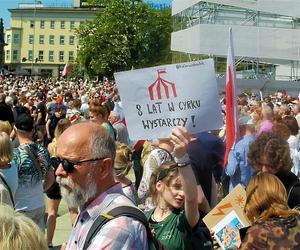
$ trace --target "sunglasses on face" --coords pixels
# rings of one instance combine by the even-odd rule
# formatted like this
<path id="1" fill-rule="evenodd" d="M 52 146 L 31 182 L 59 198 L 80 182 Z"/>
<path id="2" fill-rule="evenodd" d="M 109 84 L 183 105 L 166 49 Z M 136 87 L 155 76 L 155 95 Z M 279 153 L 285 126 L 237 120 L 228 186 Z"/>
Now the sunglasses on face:
<path id="1" fill-rule="evenodd" d="M 74 171 L 75 167 L 75 165 L 80 165 L 82 163 L 95 161 L 99 161 L 105 159 L 105 157 L 103 158 L 98 158 L 85 160 L 77 161 L 70 161 L 66 159 L 62 159 L 58 157 L 51 157 L 51 161 L 52 165 L 55 169 L 56 170 L 61 163 L 63 168 L 67 173 L 72 173 Z"/>

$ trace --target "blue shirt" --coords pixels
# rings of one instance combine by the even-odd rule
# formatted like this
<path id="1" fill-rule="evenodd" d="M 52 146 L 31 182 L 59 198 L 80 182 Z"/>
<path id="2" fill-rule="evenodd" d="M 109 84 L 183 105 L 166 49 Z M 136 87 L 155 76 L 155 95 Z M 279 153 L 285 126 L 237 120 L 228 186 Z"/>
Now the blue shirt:
<path id="1" fill-rule="evenodd" d="M 229 190 L 231 191 L 236 185 L 241 184 L 246 187 L 248 183 L 249 182 L 253 172 L 252 168 L 248 161 L 248 155 L 250 143 L 251 144 L 254 140 L 255 139 L 254 135 L 245 135 L 235 146 L 229 153 L 228 162 L 227 166 L 225 170 L 226 173 L 230 178 Z"/>

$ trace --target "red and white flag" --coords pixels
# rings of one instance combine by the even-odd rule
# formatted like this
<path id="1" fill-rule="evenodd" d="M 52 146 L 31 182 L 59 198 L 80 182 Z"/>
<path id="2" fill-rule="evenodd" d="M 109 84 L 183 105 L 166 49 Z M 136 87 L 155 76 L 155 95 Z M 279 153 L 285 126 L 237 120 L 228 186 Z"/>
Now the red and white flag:
<path id="1" fill-rule="evenodd" d="M 240 135 L 239 134 L 238 114 L 236 88 L 237 84 L 236 77 L 235 60 L 233 47 L 232 34 L 232 30 L 230 27 L 229 32 L 229 43 L 227 59 L 226 85 L 226 148 L 224 160 L 224 167 L 226 167 L 228 160 L 228 156 L 230 151 L 238 140 Z"/>
<path id="2" fill-rule="evenodd" d="M 0 81 L 2 81 L 6 78 L 5 77 L 2 70 L 0 72 Z"/>
<path id="3" fill-rule="evenodd" d="M 61 74 L 62 77 L 66 76 L 70 71 L 71 73 L 71 66 L 67 64 L 65 64 L 64 68 Z"/>

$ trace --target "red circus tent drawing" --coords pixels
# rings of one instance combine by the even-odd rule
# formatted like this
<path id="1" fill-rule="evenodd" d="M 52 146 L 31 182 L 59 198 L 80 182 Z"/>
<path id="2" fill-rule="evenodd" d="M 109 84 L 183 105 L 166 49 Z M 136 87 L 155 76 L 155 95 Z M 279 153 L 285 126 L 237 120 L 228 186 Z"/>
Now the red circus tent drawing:
<path id="1" fill-rule="evenodd" d="M 158 100 L 162 99 L 162 90 L 163 90 L 167 99 L 171 98 L 170 97 L 170 93 L 169 88 L 172 90 L 174 98 L 175 97 L 177 97 L 176 88 L 175 84 L 162 78 L 161 75 L 167 73 L 166 70 L 157 70 L 158 75 L 156 81 L 149 86 L 148 88 L 149 94 L 151 100 L 154 100 L 154 94 L 156 89 L 156 91 Z"/>

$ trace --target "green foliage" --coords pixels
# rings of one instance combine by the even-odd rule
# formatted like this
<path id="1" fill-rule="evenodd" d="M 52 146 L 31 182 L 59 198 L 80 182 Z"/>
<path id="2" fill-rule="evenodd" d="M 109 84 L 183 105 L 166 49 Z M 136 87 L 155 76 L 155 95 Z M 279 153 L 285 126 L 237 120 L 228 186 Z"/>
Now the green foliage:
<path id="1" fill-rule="evenodd" d="M 71 71 L 67 76 L 67 78 L 71 79 L 74 78 L 83 78 L 84 76 L 84 71 L 83 69 L 77 61 L 74 62 L 70 64 L 72 70 Z"/>
<path id="2" fill-rule="evenodd" d="M 89 75 L 102 75 L 111 76 L 114 72 L 162 64 L 171 62 L 170 44 L 170 36 L 172 27 L 171 14 L 170 9 L 164 10 L 154 10 L 147 4 L 142 1 L 118 0 L 94 0 L 90 3 L 105 7 L 99 10 L 96 17 L 93 21 L 89 21 L 82 27 L 78 31 L 80 42 L 80 49 L 78 55 L 78 59 Z"/>

